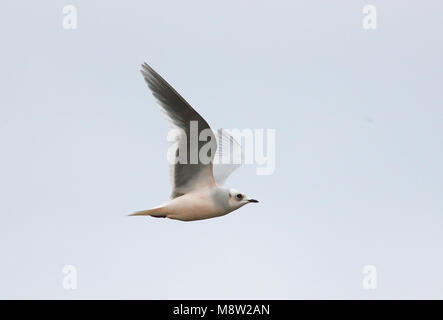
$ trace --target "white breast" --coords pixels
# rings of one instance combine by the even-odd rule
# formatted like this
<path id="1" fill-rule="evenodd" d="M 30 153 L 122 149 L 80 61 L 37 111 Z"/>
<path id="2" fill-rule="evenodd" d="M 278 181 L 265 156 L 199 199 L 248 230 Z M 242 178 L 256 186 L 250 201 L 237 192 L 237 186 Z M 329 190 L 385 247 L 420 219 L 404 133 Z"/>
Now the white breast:
<path id="1" fill-rule="evenodd" d="M 230 211 L 228 211 L 215 207 L 213 198 L 211 195 L 211 190 L 200 190 L 189 193 L 172 200 L 166 205 L 165 209 L 168 218 L 186 221 L 198 220 L 216 217 L 226 214 Z"/>

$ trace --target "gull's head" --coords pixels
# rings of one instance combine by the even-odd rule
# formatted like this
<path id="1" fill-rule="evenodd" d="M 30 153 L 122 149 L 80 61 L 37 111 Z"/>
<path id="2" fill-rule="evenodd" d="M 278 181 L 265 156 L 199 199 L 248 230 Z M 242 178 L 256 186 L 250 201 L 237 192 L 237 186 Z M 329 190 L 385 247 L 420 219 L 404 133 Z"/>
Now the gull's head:
<path id="1" fill-rule="evenodd" d="M 259 201 L 248 197 L 243 193 L 237 190 L 233 189 L 229 189 L 228 198 L 229 196 L 229 203 L 231 207 L 236 209 L 239 208 L 244 205 L 250 203 L 258 203 Z"/>

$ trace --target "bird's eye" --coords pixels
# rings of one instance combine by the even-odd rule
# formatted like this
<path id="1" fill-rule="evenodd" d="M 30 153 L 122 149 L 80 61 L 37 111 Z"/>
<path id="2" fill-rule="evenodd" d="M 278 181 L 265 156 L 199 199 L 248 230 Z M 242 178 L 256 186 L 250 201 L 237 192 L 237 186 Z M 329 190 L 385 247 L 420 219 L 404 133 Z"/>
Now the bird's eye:
<path id="1" fill-rule="evenodd" d="M 243 195 L 241 194 L 237 194 L 236 197 L 237 199 L 241 200 L 243 197 Z"/>

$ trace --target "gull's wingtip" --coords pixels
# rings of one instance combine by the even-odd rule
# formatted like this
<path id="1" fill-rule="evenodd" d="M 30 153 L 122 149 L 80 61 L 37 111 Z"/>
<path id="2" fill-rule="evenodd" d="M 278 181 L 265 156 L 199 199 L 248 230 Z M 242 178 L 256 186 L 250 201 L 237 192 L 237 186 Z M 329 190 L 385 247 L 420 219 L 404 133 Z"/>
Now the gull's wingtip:
<path id="1" fill-rule="evenodd" d="M 141 65 L 140 73 L 145 79 L 149 83 L 148 79 L 151 77 L 152 77 L 153 71 L 153 69 L 145 62 L 144 61 Z"/>
<path id="2" fill-rule="evenodd" d="M 144 61 L 141 65 L 141 69 L 140 71 L 143 76 L 143 77 L 148 78 L 155 77 L 153 78 L 159 77 L 159 76 L 153 68 L 145 62 Z"/>
<path id="3" fill-rule="evenodd" d="M 141 65 L 142 70 L 149 71 L 153 70 L 152 69 L 146 62 L 143 62 Z"/>

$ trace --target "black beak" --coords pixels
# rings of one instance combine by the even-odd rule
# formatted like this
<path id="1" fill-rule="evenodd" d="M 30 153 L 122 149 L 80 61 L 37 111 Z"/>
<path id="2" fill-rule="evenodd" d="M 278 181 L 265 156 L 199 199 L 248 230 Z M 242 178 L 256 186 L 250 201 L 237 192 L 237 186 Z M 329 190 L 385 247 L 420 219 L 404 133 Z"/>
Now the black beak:
<path id="1" fill-rule="evenodd" d="M 253 199 L 249 199 L 248 202 L 254 203 L 258 203 L 260 201 Z"/>

